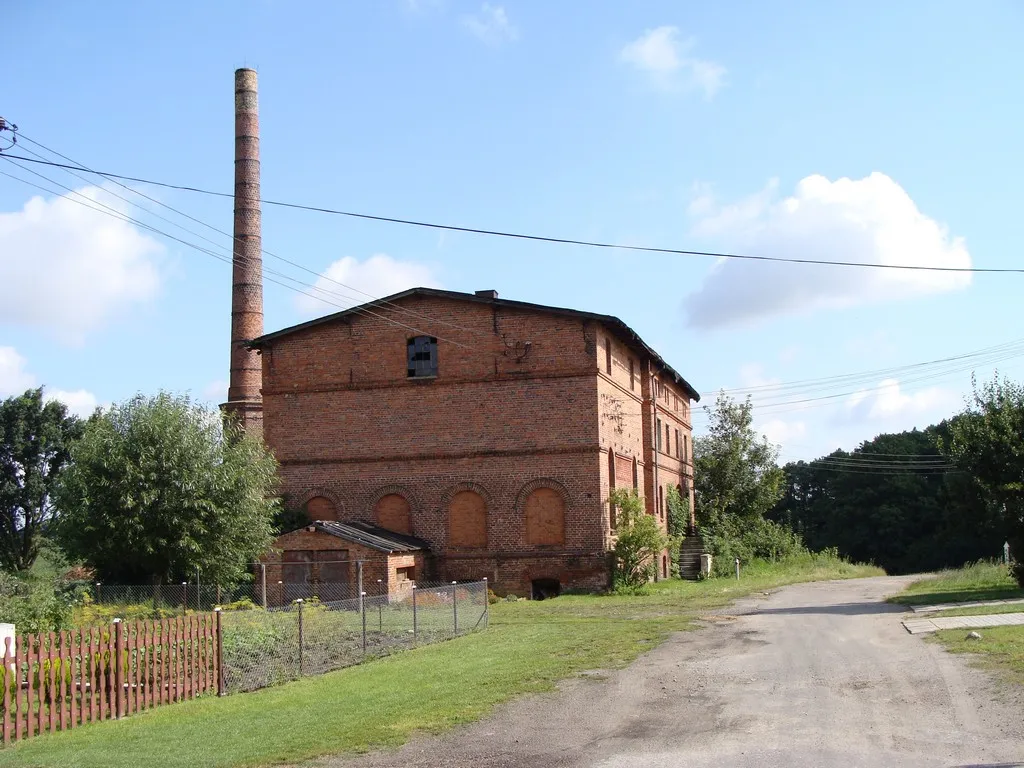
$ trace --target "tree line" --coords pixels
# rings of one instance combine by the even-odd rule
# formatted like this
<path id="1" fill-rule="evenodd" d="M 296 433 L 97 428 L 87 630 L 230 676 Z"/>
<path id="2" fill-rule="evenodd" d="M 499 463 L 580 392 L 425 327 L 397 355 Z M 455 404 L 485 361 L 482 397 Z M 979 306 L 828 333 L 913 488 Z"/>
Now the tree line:
<path id="1" fill-rule="evenodd" d="M 696 516 L 705 544 L 721 559 L 775 558 L 803 549 L 834 549 L 852 560 L 877 564 L 890 573 L 922 572 L 998 556 L 1005 541 L 1016 555 L 1011 566 L 1015 578 L 1024 584 L 1024 386 L 998 377 L 982 385 L 975 382 L 969 403 L 962 412 L 926 429 L 879 435 L 850 452 L 839 450 L 815 460 L 778 465 L 778 449 L 754 430 L 752 401 L 736 402 L 722 394 L 710 409 L 710 433 L 694 441 Z"/>

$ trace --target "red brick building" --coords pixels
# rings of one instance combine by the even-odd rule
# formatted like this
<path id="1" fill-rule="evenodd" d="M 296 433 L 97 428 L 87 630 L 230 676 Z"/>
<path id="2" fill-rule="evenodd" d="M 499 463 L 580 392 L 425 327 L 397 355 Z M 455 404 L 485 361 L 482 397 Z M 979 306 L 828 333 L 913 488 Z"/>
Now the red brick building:
<path id="1" fill-rule="evenodd" d="M 675 486 L 692 495 L 691 405 L 700 395 L 629 327 L 616 317 L 505 300 L 491 290 L 469 294 L 419 288 L 262 336 L 249 344 L 261 354 L 263 437 L 278 459 L 287 503 L 304 507 L 312 521 L 362 521 L 427 542 L 430 549 L 416 571 L 426 578 L 453 580 L 488 578 L 497 591 L 528 595 L 568 588 L 604 588 L 609 582 L 608 550 L 613 541 L 608 496 L 612 487 L 638 487 L 650 512 L 665 526 L 667 488 Z M 658 576 L 668 575 L 668 558 L 663 555 Z"/>

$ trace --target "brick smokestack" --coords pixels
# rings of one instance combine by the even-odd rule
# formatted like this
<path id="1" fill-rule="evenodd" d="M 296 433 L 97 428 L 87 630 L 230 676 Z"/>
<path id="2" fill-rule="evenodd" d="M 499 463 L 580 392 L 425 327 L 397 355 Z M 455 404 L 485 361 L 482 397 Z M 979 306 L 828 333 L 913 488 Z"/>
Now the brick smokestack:
<path id="1" fill-rule="evenodd" d="M 224 404 L 224 412 L 237 418 L 247 431 L 262 435 L 262 371 L 260 355 L 246 348 L 245 343 L 263 333 L 259 130 L 257 88 L 257 72 L 243 68 L 235 71 L 235 165 L 231 339 L 228 402 Z"/>

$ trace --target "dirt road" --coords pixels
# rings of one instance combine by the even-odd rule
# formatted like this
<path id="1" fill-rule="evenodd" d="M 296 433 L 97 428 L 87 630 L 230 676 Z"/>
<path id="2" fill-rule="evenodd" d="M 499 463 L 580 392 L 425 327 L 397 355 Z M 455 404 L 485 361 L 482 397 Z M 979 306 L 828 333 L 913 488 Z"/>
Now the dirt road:
<path id="1" fill-rule="evenodd" d="M 743 600 L 701 631 L 680 634 L 623 671 L 585 676 L 565 683 L 557 693 L 520 699 L 499 709 L 492 717 L 439 738 L 419 738 L 398 751 L 326 762 L 333 768 L 435 767 L 506 768 L 646 768 L 731 766 L 758 768 L 881 766 L 1024 766 L 1024 696 L 920 638 L 909 635 L 900 625 L 901 610 L 881 600 L 902 588 L 909 579 L 877 578 L 792 586 L 767 596 Z"/>

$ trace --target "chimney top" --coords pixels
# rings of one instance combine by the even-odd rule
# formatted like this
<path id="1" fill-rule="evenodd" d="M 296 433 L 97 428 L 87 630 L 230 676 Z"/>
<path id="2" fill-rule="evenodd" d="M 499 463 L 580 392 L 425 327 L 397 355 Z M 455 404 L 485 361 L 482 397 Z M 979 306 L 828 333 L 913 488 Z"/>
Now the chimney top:
<path id="1" fill-rule="evenodd" d="M 497 299 L 499 294 L 497 290 L 491 289 L 484 290 L 479 290 L 475 291 L 475 295 L 479 297 L 493 299 Z"/>

